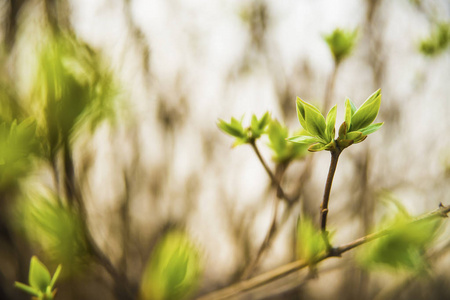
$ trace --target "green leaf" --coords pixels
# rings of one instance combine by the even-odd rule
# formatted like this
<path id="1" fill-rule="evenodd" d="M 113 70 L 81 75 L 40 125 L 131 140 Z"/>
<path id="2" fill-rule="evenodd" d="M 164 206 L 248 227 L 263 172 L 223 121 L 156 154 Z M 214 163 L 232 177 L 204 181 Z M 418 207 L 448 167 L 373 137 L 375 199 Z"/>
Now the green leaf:
<path id="1" fill-rule="evenodd" d="M 348 130 L 347 123 L 345 122 L 343 122 L 340 127 L 339 130 L 339 139 L 344 139 L 346 134 L 347 134 L 347 128 Z"/>
<path id="2" fill-rule="evenodd" d="M 323 150 L 327 150 L 327 148 L 328 144 L 318 143 L 311 145 L 308 149 L 308 151 L 313 152 L 318 152 Z"/>
<path id="3" fill-rule="evenodd" d="M 15 287 L 22 290 L 23 291 L 33 296 L 38 297 L 40 296 L 40 291 L 36 289 L 22 283 L 16 281 L 14 284 Z"/>
<path id="4" fill-rule="evenodd" d="M 358 139 L 363 135 L 362 132 L 354 131 L 352 132 L 347 133 L 346 138 L 346 139 L 351 140 L 356 140 Z"/>
<path id="5" fill-rule="evenodd" d="M 296 136 L 285 139 L 287 140 L 296 143 L 307 144 L 311 144 L 315 143 L 322 142 L 322 140 L 316 137 L 301 135 L 300 136 Z"/>
<path id="6" fill-rule="evenodd" d="M 364 141 L 367 137 L 367 135 L 361 135 L 360 137 L 355 139 L 354 142 L 354 144 L 360 143 Z"/>
<path id="7" fill-rule="evenodd" d="M 364 128 L 370 125 L 374 121 L 377 116 L 380 107 L 381 99 L 381 90 L 379 89 L 371 95 L 355 113 L 352 118 L 352 122 L 350 126 L 350 131 L 355 131 L 359 129 Z"/>
<path id="8" fill-rule="evenodd" d="M 354 114 L 357 110 L 357 108 L 353 101 L 349 98 L 346 99 L 350 102 L 349 103 L 351 108 L 351 115 L 353 116 Z"/>
<path id="9" fill-rule="evenodd" d="M 31 260 L 29 274 L 29 282 L 30 286 L 44 293 L 49 285 L 50 285 L 51 281 L 50 273 L 49 272 L 45 265 L 41 262 L 39 260 L 36 256 L 33 256 Z"/>
<path id="10" fill-rule="evenodd" d="M 380 123 L 378 123 L 372 124 L 366 127 L 359 130 L 361 132 L 365 135 L 367 135 L 373 133 L 379 129 L 380 129 L 384 122 Z"/>
<path id="11" fill-rule="evenodd" d="M 303 108 L 305 117 L 306 127 L 305 129 L 310 133 L 315 136 L 322 137 L 320 138 L 326 139 L 325 133 L 326 127 L 325 119 L 318 109 L 314 106 L 300 99 L 300 101 L 303 105 Z"/>
<path id="12" fill-rule="evenodd" d="M 269 124 L 270 120 L 270 116 L 269 112 L 266 112 L 263 116 L 259 121 L 259 127 L 258 127 L 261 131 L 265 129 L 265 127 Z"/>
<path id="13" fill-rule="evenodd" d="M 270 116 L 268 112 L 267 111 L 259 121 L 255 115 L 252 116 L 251 124 L 250 129 L 251 127 L 252 138 L 256 139 L 260 137 L 264 132 L 264 131 L 270 120 Z"/>
<path id="14" fill-rule="evenodd" d="M 233 117 L 230 123 L 225 122 L 224 120 L 220 119 L 217 125 L 222 131 L 232 136 L 239 138 L 245 137 L 245 133 L 244 132 L 241 124 L 235 119 Z"/>
<path id="15" fill-rule="evenodd" d="M 346 139 L 339 139 L 338 141 L 338 145 L 341 150 L 346 148 L 353 144 L 354 142 L 354 140 Z"/>
<path id="16" fill-rule="evenodd" d="M 54 289 L 53 288 L 61 272 L 62 268 L 61 264 L 60 266 L 59 264 L 51 280 L 50 287 L 50 289 Z"/>
<path id="17" fill-rule="evenodd" d="M 327 141 L 329 141 L 334 140 L 335 136 L 335 125 L 337 110 L 337 104 L 330 109 L 330 110 L 327 115 L 326 122 L 326 133 Z"/>
<path id="18" fill-rule="evenodd" d="M 353 113 L 353 109 L 351 104 L 350 99 L 347 98 L 345 102 L 345 119 L 344 119 L 348 129 L 349 127 L 350 129 L 352 120 Z"/>
<path id="19" fill-rule="evenodd" d="M 298 104 L 296 105 L 297 109 L 297 113 L 298 119 L 303 129 L 307 130 L 306 121 L 306 112 L 304 106 L 304 101 L 298 97 L 296 103 Z"/>

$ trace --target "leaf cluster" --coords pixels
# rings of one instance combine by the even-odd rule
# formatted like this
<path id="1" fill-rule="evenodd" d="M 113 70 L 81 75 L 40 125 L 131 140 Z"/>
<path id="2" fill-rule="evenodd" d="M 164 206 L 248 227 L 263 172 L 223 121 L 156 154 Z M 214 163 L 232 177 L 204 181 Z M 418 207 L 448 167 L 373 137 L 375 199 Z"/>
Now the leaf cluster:
<path id="1" fill-rule="evenodd" d="M 53 300 L 56 293 L 56 289 L 53 289 L 62 269 L 61 265 L 58 266 L 52 278 L 50 275 L 50 273 L 46 266 L 34 255 L 31 259 L 29 273 L 29 285 L 24 284 L 19 282 L 15 282 L 15 287 L 33 296 L 38 300 Z"/>
<path id="2" fill-rule="evenodd" d="M 368 135 L 378 130 L 384 123 L 372 124 L 378 114 L 381 101 L 381 91 L 377 90 L 357 109 L 354 103 L 348 98 L 345 103 L 345 120 L 340 126 L 337 139 L 335 139 L 335 126 L 337 110 L 337 105 L 331 108 L 327 115 L 326 119 L 321 113 L 318 108 L 297 97 L 297 113 L 300 124 L 306 130 L 300 135 L 288 138 L 288 141 L 310 145 L 308 151 L 315 152 L 325 150 L 331 151 L 342 150 L 355 143 L 359 143 L 365 140 Z"/>
<path id="3" fill-rule="evenodd" d="M 358 32 L 356 28 L 354 31 L 339 29 L 341 28 L 336 28 L 333 32 L 324 36 L 324 40 L 325 40 L 332 54 L 336 64 L 339 64 L 342 60 L 350 55 L 356 43 L 357 35 Z"/>
<path id="4" fill-rule="evenodd" d="M 267 111 L 262 117 L 258 119 L 256 115 L 252 115 L 251 121 L 251 125 L 249 127 L 245 128 L 242 126 L 243 116 L 240 121 L 232 117 L 230 122 L 228 123 L 221 119 L 218 120 L 217 126 L 224 132 L 236 138 L 233 147 L 239 145 L 253 142 L 257 139 L 263 134 L 270 121 L 270 115 Z"/>
<path id="5" fill-rule="evenodd" d="M 267 135 L 269 141 L 268 145 L 271 149 L 273 153 L 272 159 L 278 163 L 287 163 L 295 159 L 298 159 L 304 157 L 306 153 L 306 146 L 301 144 L 294 144 L 286 141 L 290 134 L 288 128 L 275 119 L 271 118 L 267 111 L 260 119 L 256 115 L 252 115 L 251 121 L 251 125 L 245 128 L 242 124 L 243 118 L 239 121 L 233 117 L 231 119 L 228 123 L 223 120 L 219 119 L 218 126 L 223 132 L 236 138 L 233 147 L 238 145 L 247 144 L 251 144 L 264 135 Z"/>

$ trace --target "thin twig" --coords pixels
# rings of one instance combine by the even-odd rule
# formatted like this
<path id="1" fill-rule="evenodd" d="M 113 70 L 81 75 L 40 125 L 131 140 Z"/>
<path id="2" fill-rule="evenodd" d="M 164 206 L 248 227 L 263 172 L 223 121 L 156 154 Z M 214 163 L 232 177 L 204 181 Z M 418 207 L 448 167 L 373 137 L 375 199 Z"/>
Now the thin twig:
<path id="1" fill-rule="evenodd" d="M 252 147 L 257 156 L 270 178 L 272 182 L 277 188 L 277 197 L 281 198 L 288 202 L 289 203 L 293 202 L 293 199 L 292 199 L 286 195 L 281 186 L 279 181 L 275 176 L 266 163 L 261 155 L 259 150 L 257 146 L 256 145 L 255 141 L 251 141 L 250 144 Z"/>
<path id="2" fill-rule="evenodd" d="M 274 281 L 306 267 L 310 264 L 302 260 L 298 260 L 287 264 L 270 271 L 257 276 L 203 296 L 198 298 L 198 300 L 221 299 L 225 299 L 235 297 L 239 294 L 264 285 Z M 364 244 L 390 234 L 393 230 L 393 228 L 389 228 L 372 234 L 362 237 L 351 242 L 332 249 L 332 251 L 326 251 L 317 256 L 316 260 L 313 262 L 316 264 L 331 257 L 339 257 L 344 253 Z M 446 206 L 441 206 L 436 210 L 419 217 L 404 225 L 406 226 L 415 224 L 415 223 L 435 218 L 446 217 L 450 210 L 450 205 Z"/>
<path id="3" fill-rule="evenodd" d="M 324 237 L 324 240 L 328 249 L 332 249 L 328 239 L 328 233 L 326 229 L 327 218 L 328 212 L 328 206 L 329 200 L 332 184 L 338 161 L 341 151 L 340 149 L 336 148 L 336 150 L 331 151 L 331 160 L 328 174 L 324 191 L 323 199 L 322 203 L 320 207 L 321 215 L 321 227 L 322 233 Z"/>
<path id="4" fill-rule="evenodd" d="M 329 107 L 329 104 L 334 90 L 334 86 L 336 81 L 339 64 L 337 63 L 333 63 L 333 69 L 331 74 L 329 78 L 328 79 L 325 93 L 323 105 L 323 109 L 325 112 L 328 111 Z"/>

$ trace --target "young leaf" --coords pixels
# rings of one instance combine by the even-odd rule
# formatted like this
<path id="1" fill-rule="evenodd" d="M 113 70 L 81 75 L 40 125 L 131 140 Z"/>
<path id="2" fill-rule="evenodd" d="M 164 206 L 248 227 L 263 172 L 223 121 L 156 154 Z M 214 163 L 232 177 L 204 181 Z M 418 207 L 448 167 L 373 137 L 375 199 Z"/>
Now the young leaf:
<path id="1" fill-rule="evenodd" d="M 347 128 L 350 128 L 351 126 L 352 119 L 353 113 L 353 109 L 351 104 L 350 99 L 347 98 L 345 102 L 345 123 L 347 126 Z"/>
<path id="2" fill-rule="evenodd" d="M 61 272 L 62 267 L 63 266 L 59 265 L 58 266 L 51 280 L 50 286 L 49 284 L 50 289 L 54 289 L 53 288 Z"/>
<path id="3" fill-rule="evenodd" d="M 39 260 L 36 256 L 33 256 L 31 260 L 29 274 L 29 282 L 30 286 L 44 293 L 45 293 L 47 286 L 49 286 L 51 282 L 51 279 L 50 274 L 48 270 L 45 265 L 41 262 Z"/>
<path id="4" fill-rule="evenodd" d="M 345 122 L 343 122 L 340 127 L 339 130 L 339 139 L 344 139 L 346 134 L 347 134 L 347 128 L 348 130 L 347 123 Z"/>
<path id="5" fill-rule="evenodd" d="M 381 99 L 381 90 L 379 89 L 371 95 L 355 113 L 352 117 L 352 120 L 350 126 L 350 131 L 355 131 L 359 129 L 364 128 L 370 125 L 375 119 L 378 113 L 380 107 Z"/>
<path id="6" fill-rule="evenodd" d="M 231 123 L 228 123 L 221 119 L 219 119 L 219 121 L 217 124 L 218 127 L 224 132 L 230 135 L 235 137 L 240 138 L 244 137 L 245 135 L 243 131 L 242 126 L 238 126 L 234 121 L 233 123 L 233 118 Z"/>
<path id="7" fill-rule="evenodd" d="M 326 133 L 327 141 L 329 141 L 334 140 L 335 136 L 335 125 L 337 110 L 337 105 L 336 105 L 332 107 L 327 115 L 326 122 Z"/>
<path id="8" fill-rule="evenodd" d="M 360 138 L 363 134 L 361 132 L 357 131 L 353 131 L 348 133 L 347 132 L 346 139 L 351 140 L 356 140 Z"/>
<path id="9" fill-rule="evenodd" d="M 318 152 L 324 150 L 326 150 L 328 145 L 329 144 L 317 143 L 312 145 L 308 148 L 308 151 L 313 152 Z"/>
<path id="10" fill-rule="evenodd" d="M 378 123 L 372 124 L 366 127 L 359 130 L 361 132 L 365 135 L 367 135 L 373 133 L 379 129 L 380 129 L 384 122 L 380 123 Z"/>
<path id="11" fill-rule="evenodd" d="M 351 109 L 351 115 L 353 116 L 356 111 L 357 111 L 357 107 L 356 106 L 350 98 L 347 98 L 347 99 L 349 102 Z"/>
<path id="12" fill-rule="evenodd" d="M 39 297 L 41 292 L 38 290 L 34 288 L 19 282 L 15 282 L 14 285 L 16 288 L 20 289 L 25 292 L 33 296 L 38 297 Z"/>
<path id="13" fill-rule="evenodd" d="M 325 134 L 326 126 L 325 119 L 318 109 L 312 105 L 301 100 L 303 102 L 303 106 L 305 113 L 306 130 L 310 132 L 313 135 L 326 139 Z"/>
<path id="14" fill-rule="evenodd" d="M 266 112 L 263 116 L 259 121 L 258 128 L 259 130 L 263 131 L 268 124 L 269 124 L 270 120 L 270 116 L 269 112 Z"/>
<path id="15" fill-rule="evenodd" d="M 297 109 L 297 113 L 298 119 L 303 129 L 307 130 L 306 121 L 306 113 L 304 107 L 304 103 L 298 96 L 296 101 L 297 105 L 296 104 Z"/>
<path id="16" fill-rule="evenodd" d="M 301 136 L 296 136 L 288 138 L 286 139 L 289 141 L 297 143 L 306 144 L 311 144 L 315 143 L 322 142 L 322 140 L 316 137 L 309 136 L 303 135 L 299 135 Z"/>

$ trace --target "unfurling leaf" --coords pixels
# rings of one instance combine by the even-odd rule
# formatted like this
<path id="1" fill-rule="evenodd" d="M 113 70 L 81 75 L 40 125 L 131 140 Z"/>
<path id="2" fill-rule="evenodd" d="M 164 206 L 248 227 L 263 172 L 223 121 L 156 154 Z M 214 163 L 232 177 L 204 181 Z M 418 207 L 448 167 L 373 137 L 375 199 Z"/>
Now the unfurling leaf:
<path id="1" fill-rule="evenodd" d="M 319 137 L 323 139 L 326 139 L 325 133 L 326 127 L 325 119 L 318 109 L 314 106 L 306 102 L 299 98 L 297 98 L 297 107 L 299 114 L 299 120 L 303 128 L 307 130 L 311 135 Z"/>
<path id="2" fill-rule="evenodd" d="M 326 122 L 326 133 L 327 141 L 334 140 L 335 136 L 335 125 L 337 110 L 337 105 L 336 105 L 332 107 L 327 115 Z"/>
<path id="3" fill-rule="evenodd" d="M 31 260 L 29 274 L 29 282 L 30 286 L 44 293 L 45 293 L 47 286 L 49 286 L 51 282 L 51 279 L 50 274 L 48 270 L 44 264 L 35 256 L 33 256 Z"/>
<path id="4" fill-rule="evenodd" d="M 354 114 L 351 119 L 350 131 L 355 131 L 359 129 L 364 128 L 370 125 L 375 119 L 378 113 L 380 107 L 381 99 L 381 90 L 379 89 L 370 96 L 369 97 Z"/>
<path id="5" fill-rule="evenodd" d="M 365 135 L 367 135 L 373 133 L 379 129 L 380 129 L 384 122 L 380 123 L 378 123 L 372 124 L 366 127 L 359 130 L 361 132 Z"/>

